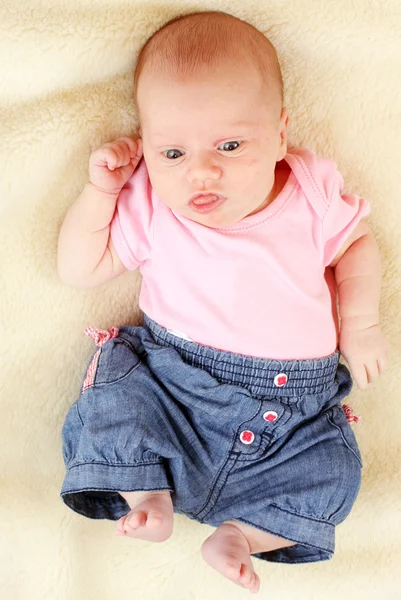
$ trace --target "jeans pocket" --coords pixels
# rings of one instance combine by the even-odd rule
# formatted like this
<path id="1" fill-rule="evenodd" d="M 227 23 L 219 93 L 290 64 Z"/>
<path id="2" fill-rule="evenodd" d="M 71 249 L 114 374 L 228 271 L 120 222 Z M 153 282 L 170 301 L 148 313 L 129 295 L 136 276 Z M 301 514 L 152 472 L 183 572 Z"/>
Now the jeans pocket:
<path id="1" fill-rule="evenodd" d="M 86 374 L 82 388 L 83 393 L 89 388 L 112 384 L 121 380 L 142 363 L 134 348 L 127 340 L 116 336 L 115 338 L 108 341 L 93 355 Z"/>
<path id="2" fill-rule="evenodd" d="M 362 468 L 363 464 L 361 455 L 356 438 L 347 420 L 343 407 L 339 403 L 326 411 L 326 416 L 330 425 L 336 429 L 341 437 L 344 444 L 356 458 L 361 466 Z"/>

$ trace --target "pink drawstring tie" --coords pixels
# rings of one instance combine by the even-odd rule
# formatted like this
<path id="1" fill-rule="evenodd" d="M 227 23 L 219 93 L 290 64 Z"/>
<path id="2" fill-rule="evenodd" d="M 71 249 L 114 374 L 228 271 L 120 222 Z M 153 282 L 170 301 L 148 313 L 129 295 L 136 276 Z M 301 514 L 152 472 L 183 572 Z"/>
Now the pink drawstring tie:
<path id="1" fill-rule="evenodd" d="M 108 341 L 118 336 L 119 330 L 117 327 L 113 326 L 108 330 L 103 330 L 91 327 L 85 328 L 85 334 L 92 338 L 95 342 L 99 349 L 94 356 L 88 368 L 87 374 L 82 387 L 82 393 L 88 389 L 93 386 L 99 358 L 101 351 L 102 346 Z"/>
<path id="2" fill-rule="evenodd" d="M 103 330 L 91 327 L 85 328 L 85 334 L 92 338 L 95 342 L 98 347 L 102 347 L 106 342 L 118 336 L 119 330 L 117 327 L 113 326 L 108 330 Z"/>
<path id="3" fill-rule="evenodd" d="M 351 406 L 347 405 L 343 405 L 343 409 L 345 413 L 347 420 L 348 423 L 358 423 L 362 420 L 360 416 L 353 415 L 353 410 Z"/>

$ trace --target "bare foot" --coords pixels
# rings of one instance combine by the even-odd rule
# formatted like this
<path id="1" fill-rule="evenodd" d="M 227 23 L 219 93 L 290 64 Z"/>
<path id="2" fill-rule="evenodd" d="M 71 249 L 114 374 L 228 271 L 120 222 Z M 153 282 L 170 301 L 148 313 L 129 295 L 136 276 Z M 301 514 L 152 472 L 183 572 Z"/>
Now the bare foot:
<path id="1" fill-rule="evenodd" d="M 259 578 L 254 571 L 250 555 L 250 549 L 249 544 L 245 536 L 235 525 L 223 523 L 216 530 L 203 544 L 201 550 L 202 556 L 207 563 L 220 573 L 235 583 L 256 594 L 259 590 L 260 584 Z"/>
<path id="2" fill-rule="evenodd" d="M 129 513 L 121 518 L 117 523 L 116 533 L 120 536 L 125 536 L 155 542 L 161 542 L 166 540 L 170 537 L 173 527 L 173 507 L 170 492 L 166 491 L 152 491 L 148 492 L 119 492 L 128 503 L 131 509 Z"/>

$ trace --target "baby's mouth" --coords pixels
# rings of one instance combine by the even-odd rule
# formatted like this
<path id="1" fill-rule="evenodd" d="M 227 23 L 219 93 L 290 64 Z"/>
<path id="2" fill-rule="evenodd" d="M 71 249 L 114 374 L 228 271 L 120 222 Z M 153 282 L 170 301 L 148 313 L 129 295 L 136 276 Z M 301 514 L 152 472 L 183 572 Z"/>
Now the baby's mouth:
<path id="1" fill-rule="evenodd" d="M 199 213 L 205 214 L 206 213 L 211 212 L 218 208 L 227 198 L 220 196 L 216 194 L 211 193 L 209 194 L 200 194 L 192 198 L 189 203 L 190 208 L 194 210 Z"/>

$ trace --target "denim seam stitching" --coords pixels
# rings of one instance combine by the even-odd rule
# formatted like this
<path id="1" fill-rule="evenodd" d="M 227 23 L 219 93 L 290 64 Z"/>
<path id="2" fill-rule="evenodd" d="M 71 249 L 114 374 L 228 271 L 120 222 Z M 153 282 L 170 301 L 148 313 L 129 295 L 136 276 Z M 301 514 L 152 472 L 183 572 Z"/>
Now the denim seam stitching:
<path id="1" fill-rule="evenodd" d="M 92 386 L 83 392 L 82 391 L 81 395 L 90 389 L 94 388 L 94 387 L 106 385 L 121 381 L 123 379 L 128 375 L 136 368 L 142 363 L 138 358 L 138 363 L 133 367 L 125 374 L 119 378 L 108 382 L 96 382 L 99 370 L 99 363 L 98 362 Z M 138 356 L 135 348 L 130 341 L 125 339 L 124 337 L 118 336 L 119 343 L 123 344 L 130 350 L 132 354 Z M 99 356 L 99 362 L 100 361 L 101 356 L 104 351 L 104 347 L 100 347 L 101 352 Z M 96 353 L 91 357 L 90 365 Z"/>
<path id="2" fill-rule="evenodd" d="M 213 486 L 206 500 L 201 509 L 197 512 L 195 516 L 201 514 L 206 508 L 208 504 L 211 500 L 213 493 L 219 481 L 222 472 L 228 461 L 231 457 L 235 457 L 233 464 L 228 470 L 224 480 L 221 486 L 214 503 L 205 514 L 202 521 L 206 515 L 210 513 L 210 512 L 216 504 L 232 469 L 233 469 L 236 463 L 240 458 L 241 454 L 233 450 L 235 446 L 236 441 L 240 428 L 247 422 L 255 418 L 256 415 L 260 412 L 261 406 L 261 401 L 259 401 L 259 406 L 250 419 L 246 419 L 239 424 L 235 432 L 230 449 L 227 453 L 225 460 L 217 475 Z M 259 448 L 262 442 L 261 439 L 259 446 Z"/>
<path id="3" fill-rule="evenodd" d="M 247 423 L 253 420 L 260 413 L 262 406 L 262 400 L 258 400 L 259 406 L 256 411 L 250 418 L 246 419 L 239 424 L 236 430 L 233 441 L 232 448 L 234 447 L 236 439 L 239 438 L 239 432 L 242 427 Z M 250 461 L 255 459 L 254 454 L 259 452 L 262 445 L 263 439 L 263 431 L 260 435 L 260 439 L 258 447 L 252 452 L 244 454 L 242 452 L 238 452 L 237 460 L 248 460 L 248 456 Z M 231 450 L 230 453 L 235 451 Z"/>
<path id="4" fill-rule="evenodd" d="M 143 461 L 135 463 L 112 463 L 99 461 L 95 460 L 84 459 L 80 461 L 68 466 L 69 470 L 86 465 L 95 465 L 93 464 L 101 465 L 109 467 L 121 467 L 128 468 L 144 466 L 155 465 L 163 465 L 163 461 Z"/>
<path id="5" fill-rule="evenodd" d="M 283 535 L 279 532 L 276 532 L 272 530 L 265 527 L 261 527 L 260 525 L 257 525 L 245 518 L 242 517 L 237 519 L 239 522 L 243 522 L 252 526 L 258 529 L 262 529 L 262 530 L 272 534 L 275 535 L 279 536 Z M 315 545 L 308 542 L 308 546 L 310 546 L 319 550 L 324 550 L 322 551 L 331 552 L 324 548 Z M 288 539 L 297 543 L 304 545 L 306 541 L 302 541 L 293 537 L 291 539 L 288 537 L 285 539 Z"/>
<path id="6" fill-rule="evenodd" d="M 349 444 L 344 435 L 342 430 L 340 426 L 335 423 L 332 419 L 331 415 L 327 414 L 330 412 L 332 413 L 335 407 L 333 407 L 326 412 L 325 415 L 330 425 L 335 428 L 339 432 L 344 444 L 348 450 L 349 450 L 356 459 L 361 467 L 363 467 L 363 464 L 361 460 L 353 449 Z"/>
<path id="7" fill-rule="evenodd" d="M 107 491 L 119 493 L 119 491 L 125 491 L 121 487 L 115 488 L 110 485 L 106 491 L 104 488 L 98 488 L 93 486 L 89 486 L 91 487 L 79 488 L 61 492 L 61 496 L 91 491 L 98 491 L 102 492 Z M 112 498 L 102 497 L 102 504 L 114 503 Z M 154 488 L 155 491 L 159 490 L 170 490 L 174 489 L 171 486 L 167 487 L 160 487 L 158 486 Z M 141 489 L 137 490 L 132 491 L 153 491 L 153 489 L 146 490 Z"/>
<path id="8" fill-rule="evenodd" d="M 130 375 L 133 371 L 137 369 L 141 365 L 141 361 L 140 361 L 135 365 L 126 373 L 122 376 L 120 378 L 105 382 L 96 382 L 96 378 L 95 376 L 95 381 L 92 387 L 88 389 L 93 389 L 108 386 L 120 382 Z M 87 390 L 81 394 L 84 394 Z"/>
<path id="9" fill-rule="evenodd" d="M 78 405 L 78 401 L 75 405 L 76 410 L 78 415 L 78 417 L 81 423 L 82 427 L 85 427 L 85 425 L 81 416 Z"/>
<path id="10" fill-rule="evenodd" d="M 239 453 L 236 452 L 232 449 L 234 448 L 238 432 L 240 428 L 247 420 L 245 420 L 239 424 L 235 433 L 233 437 L 230 449 L 228 451 L 224 461 L 215 479 L 214 483 L 208 496 L 206 500 L 201 508 L 196 514 L 196 516 L 203 512 L 206 508 L 212 497 L 214 491 L 219 481 L 222 472 L 233 454 L 235 458 L 231 467 L 228 471 L 224 482 L 213 505 L 206 514 L 207 515 L 216 503 L 225 484 L 227 480 L 229 474 L 237 461 L 239 457 Z M 261 408 L 259 407 L 258 411 L 251 417 L 254 418 Z"/>
<path id="11" fill-rule="evenodd" d="M 238 453 L 230 452 L 227 457 L 222 468 L 221 468 L 210 493 L 207 500 L 199 511 L 195 514 L 195 518 L 205 510 L 206 510 L 208 505 L 211 501 L 213 493 L 217 485 L 220 481 L 220 476 L 224 468 L 229 460 L 233 460 L 233 463 L 229 469 L 228 469 L 224 479 L 215 499 L 213 505 L 211 505 L 202 518 L 202 523 L 205 518 L 213 509 L 216 505 L 223 490 L 227 481 L 228 477 L 235 465 L 239 457 Z"/>
<path id="12" fill-rule="evenodd" d="M 287 404 L 288 411 L 284 410 L 275 423 L 274 428 L 269 430 L 267 422 L 264 429 L 260 434 L 261 440 L 257 450 L 259 452 L 263 444 L 263 453 L 282 435 L 281 430 L 284 429 L 283 434 L 287 432 L 285 427 L 292 418 L 294 413 L 293 409 L 295 404 L 298 405 L 301 399 L 297 399 L 292 403 Z M 240 454 L 238 458 L 239 461 L 244 462 L 257 459 L 254 455 L 256 453 L 251 453 L 244 455 Z M 269 460 L 269 457 L 265 457 L 265 461 Z M 285 418 L 287 412 L 289 413 L 286 419 Z M 266 443 L 262 444 L 264 440 Z"/>
<path id="13" fill-rule="evenodd" d="M 292 515 L 310 520 L 319 523 L 325 524 L 330 526 L 334 528 L 335 526 L 327 520 L 309 515 L 303 513 L 294 509 L 291 510 L 285 509 L 274 503 L 271 503 L 272 506 L 281 511 L 290 515 Z"/>

